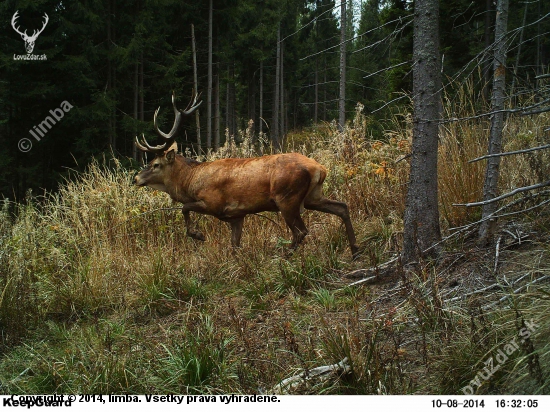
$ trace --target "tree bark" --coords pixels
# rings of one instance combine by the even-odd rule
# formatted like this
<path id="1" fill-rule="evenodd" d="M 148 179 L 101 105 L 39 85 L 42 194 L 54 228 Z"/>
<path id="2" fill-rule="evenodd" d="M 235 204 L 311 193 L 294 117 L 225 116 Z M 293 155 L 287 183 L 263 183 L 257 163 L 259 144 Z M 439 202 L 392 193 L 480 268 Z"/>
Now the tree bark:
<path id="1" fill-rule="evenodd" d="M 517 101 L 514 95 L 515 84 L 517 76 L 521 52 L 522 45 L 523 43 L 524 29 L 526 25 L 527 14 L 528 8 L 528 4 L 526 1 L 524 8 L 523 20 L 522 25 L 520 29 L 520 36 L 518 44 L 516 58 L 512 79 L 512 83 L 510 89 L 510 101 L 511 105 Z"/>
<path id="2" fill-rule="evenodd" d="M 259 133 L 262 133 L 263 129 L 263 121 L 264 123 L 263 116 L 263 60 L 260 61 L 260 62 L 259 87 Z"/>
<path id="3" fill-rule="evenodd" d="M 140 60 L 136 59 L 134 71 L 134 103 L 133 110 L 134 118 L 137 124 L 138 116 L 138 111 L 139 89 L 139 61 Z M 133 159 L 138 162 L 138 151 L 137 147 L 134 142 L 133 147 Z M 134 135 L 138 136 L 137 135 L 137 127 L 134 131 Z"/>
<path id="4" fill-rule="evenodd" d="M 404 230 L 403 263 L 407 265 L 415 263 L 419 258 L 424 257 L 423 252 L 441 239 L 439 220 L 437 166 L 439 117 L 441 81 L 438 26 L 439 14 L 439 0 L 419 0 L 415 1 L 414 20 L 413 57 L 413 95 L 414 109 L 411 166 L 404 218 Z"/>
<path id="5" fill-rule="evenodd" d="M 236 137 L 237 133 L 236 108 L 236 97 L 235 74 L 235 63 L 233 59 L 229 65 L 228 72 L 228 91 L 229 111 L 228 115 L 229 119 L 229 127 L 230 135 L 234 138 Z"/>
<path id="6" fill-rule="evenodd" d="M 280 95 L 279 97 L 280 89 L 280 57 L 281 49 L 280 45 L 281 33 L 281 27 L 279 22 L 277 33 L 276 63 L 275 86 L 273 109 L 273 118 L 271 132 L 271 137 L 273 146 L 275 151 L 279 151 L 280 146 L 279 139 L 279 115 Z"/>
<path id="7" fill-rule="evenodd" d="M 284 78 L 284 43 L 281 43 L 280 58 L 280 145 L 282 145 L 282 140 L 284 137 L 286 131 L 285 106 Z"/>
<path id="8" fill-rule="evenodd" d="M 196 47 L 194 26 L 195 25 L 191 24 L 192 40 L 193 65 L 194 81 L 194 92 L 198 94 L 198 85 L 197 64 Z M 199 108 L 195 112 L 196 128 L 197 132 L 197 154 L 202 154 L 201 140 L 200 129 L 200 121 Z"/>
<path id="9" fill-rule="evenodd" d="M 315 70 L 314 85 L 315 83 L 314 90 L 314 111 L 313 122 L 315 126 L 318 122 L 318 72 L 317 63 L 315 66 Z"/>
<path id="10" fill-rule="evenodd" d="M 139 64 L 140 70 L 139 91 L 139 102 L 140 110 L 139 108 L 140 119 L 143 123 L 144 121 L 144 92 L 145 94 L 144 85 L 144 64 L 143 49 L 140 53 L 140 66 Z"/>
<path id="11" fill-rule="evenodd" d="M 493 86 L 491 103 L 492 103 L 491 111 L 499 111 L 504 110 L 505 96 L 506 43 L 505 38 L 507 30 L 508 10 L 509 0 L 499 0 L 497 4 L 496 22 L 495 29 L 495 46 L 493 64 Z M 496 197 L 498 192 L 498 183 L 501 157 L 490 157 L 487 162 L 484 186 L 483 189 L 483 201 L 489 200 Z M 502 133 L 505 113 L 501 112 L 497 112 L 492 116 L 488 152 L 489 155 L 502 152 Z M 492 219 L 488 219 L 481 224 L 479 232 L 479 240 L 481 244 L 486 244 L 491 243 L 496 225 L 496 220 Z M 494 212 L 498 206 L 496 202 L 483 205 L 482 212 L 482 218 L 486 217 Z"/>
<path id="12" fill-rule="evenodd" d="M 250 68 L 250 74 L 248 80 L 248 119 L 253 121 L 254 127 L 254 131 L 257 123 L 256 112 L 256 75 L 257 71 L 252 72 L 253 68 Z"/>
<path id="13" fill-rule="evenodd" d="M 340 49 L 340 82 L 339 105 L 339 120 L 338 125 L 341 132 L 344 128 L 345 124 L 345 103 L 346 81 L 346 11 L 346 1 L 341 1 L 341 18 Z"/>
<path id="14" fill-rule="evenodd" d="M 486 7 L 484 29 L 484 42 L 485 48 L 487 55 L 491 44 L 491 32 L 490 28 L 491 22 L 491 8 L 492 0 L 486 0 Z M 484 76 L 483 94 L 485 102 L 489 100 L 489 89 L 491 69 L 491 61 L 489 57 L 485 59 L 483 72 Z"/>
<path id="15" fill-rule="evenodd" d="M 207 100 L 207 119 L 206 144 L 207 150 L 212 148 L 212 143 L 212 78 L 212 40 L 213 18 L 213 0 L 210 0 L 209 5 L 208 42 L 208 73 Z"/>
<path id="16" fill-rule="evenodd" d="M 112 42 L 111 33 L 111 0 L 108 0 L 107 9 L 107 70 L 108 74 L 107 85 L 108 99 L 111 95 L 112 83 L 112 74 L 111 51 L 111 46 Z M 112 116 L 112 112 L 109 113 L 108 128 L 108 136 L 110 149 L 114 154 L 115 146 L 113 131 Z"/>
<path id="17" fill-rule="evenodd" d="M 220 111 L 220 79 L 219 62 L 217 62 L 216 65 L 217 70 L 216 71 L 215 81 L 214 96 L 214 147 L 216 151 L 219 148 L 220 142 L 220 122 L 221 118 Z"/>

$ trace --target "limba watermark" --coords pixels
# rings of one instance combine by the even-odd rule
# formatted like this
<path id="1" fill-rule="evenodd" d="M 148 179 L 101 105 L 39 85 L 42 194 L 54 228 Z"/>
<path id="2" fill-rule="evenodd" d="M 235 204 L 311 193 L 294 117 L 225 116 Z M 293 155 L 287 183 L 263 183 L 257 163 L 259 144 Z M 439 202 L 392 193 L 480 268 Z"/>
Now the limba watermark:
<path id="1" fill-rule="evenodd" d="M 61 107 L 48 111 L 52 116 L 47 116 L 43 121 L 28 131 L 33 136 L 36 141 L 40 141 L 51 128 L 59 121 L 64 117 L 65 113 L 68 113 L 73 107 L 69 102 L 63 101 L 60 106 Z M 18 143 L 18 147 L 21 152 L 29 152 L 32 148 L 32 143 L 31 139 L 27 138 L 21 138 Z"/>
<path id="2" fill-rule="evenodd" d="M 514 353 L 520 348 L 519 344 L 524 343 L 539 326 L 532 320 L 525 322 L 525 326 L 519 330 L 518 336 L 516 336 L 506 344 L 496 350 L 496 353 L 489 357 L 483 362 L 485 366 L 482 371 L 478 371 L 474 378 L 465 386 L 461 390 L 466 395 L 471 395 L 475 392 L 474 387 L 480 387 L 483 383 L 491 378 L 509 358 Z"/>

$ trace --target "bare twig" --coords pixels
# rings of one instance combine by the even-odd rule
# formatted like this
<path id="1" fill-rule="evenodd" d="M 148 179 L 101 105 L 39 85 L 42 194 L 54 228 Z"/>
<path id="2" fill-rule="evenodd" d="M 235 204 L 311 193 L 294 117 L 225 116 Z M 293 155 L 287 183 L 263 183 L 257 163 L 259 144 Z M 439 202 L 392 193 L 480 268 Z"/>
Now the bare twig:
<path id="1" fill-rule="evenodd" d="M 512 196 L 516 194 L 548 186 L 550 186 L 550 179 L 548 181 L 533 185 L 517 188 L 512 191 L 502 195 L 489 200 L 464 204 L 453 204 L 453 206 L 457 206 L 470 207 L 479 206 L 495 202 Z"/>
<path id="2" fill-rule="evenodd" d="M 443 301 L 445 303 L 450 303 L 456 301 L 458 301 L 470 296 L 488 291 L 503 286 L 498 283 L 494 283 L 480 289 L 469 292 Z M 529 272 L 510 283 L 509 286 L 513 286 L 521 281 L 526 277 L 533 273 Z M 536 280 L 537 281 L 541 280 L 545 277 L 542 277 Z"/>
<path id="3" fill-rule="evenodd" d="M 548 145 L 539 146 L 527 149 L 520 150 L 508 152 L 499 153 L 486 155 L 473 159 L 468 161 L 468 163 L 471 163 L 479 161 L 487 158 L 505 156 L 518 154 L 532 152 L 532 151 L 541 150 L 545 149 L 550 148 L 550 144 L 546 144 Z"/>
<path id="4" fill-rule="evenodd" d="M 287 394 L 299 388 L 303 385 L 307 387 L 313 384 L 321 383 L 331 379 L 335 379 L 342 375 L 351 372 L 351 367 L 348 362 L 348 358 L 347 357 L 338 363 L 331 365 L 317 367 L 307 371 L 302 371 L 301 373 L 285 379 L 272 388 L 272 393 L 277 394 Z"/>
<path id="5" fill-rule="evenodd" d="M 409 153 L 401 157 L 395 161 L 394 160 L 394 164 L 396 164 L 412 156 L 412 153 Z"/>
<path id="6" fill-rule="evenodd" d="M 550 275 L 545 275 L 541 277 L 536 279 L 529 283 L 522 286 L 510 293 L 502 297 L 497 301 L 491 303 L 482 307 L 482 310 L 486 310 L 491 308 L 503 302 L 511 297 L 516 294 L 522 291 L 528 287 L 534 284 L 546 279 L 550 277 Z"/>
<path id="7" fill-rule="evenodd" d="M 495 258 L 494 265 L 493 274 L 496 278 L 497 273 L 499 256 L 500 248 L 500 243 L 502 239 L 502 236 L 500 236 L 497 241 L 495 248 Z"/>
<path id="8" fill-rule="evenodd" d="M 370 276 L 370 277 L 359 280 L 347 285 L 348 286 L 355 286 L 359 284 L 361 284 L 367 282 L 376 278 L 376 276 Z M 390 261 L 388 262 L 394 263 L 392 262 L 398 259 L 393 259 Z"/>
<path id="9" fill-rule="evenodd" d="M 543 104 L 550 102 L 550 98 L 548 98 L 529 106 L 512 109 L 501 109 L 476 115 L 459 118 L 453 117 L 453 118 L 430 120 L 431 121 L 437 121 L 441 123 L 441 124 L 461 121 L 479 119 L 479 118 L 488 117 L 501 113 L 512 114 L 519 113 L 521 116 L 539 113 L 536 111 L 526 111 L 532 109 L 533 109 L 542 105 Z M 547 108 L 542 109 L 542 113 L 543 112 L 550 110 Z"/>
<path id="10" fill-rule="evenodd" d="M 523 112 L 519 114 L 522 116 L 531 115 L 536 114 L 545 113 L 550 111 L 550 107 L 545 107 L 537 110 L 533 110 L 528 112 Z"/>
<path id="11" fill-rule="evenodd" d="M 383 72 L 386 71 L 391 70 L 400 66 L 412 63 L 412 61 L 406 61 L 390 66 L 386 67 L 377 71 L 371 73 L 362 77 L 365 79 L 368 78 Z"/>

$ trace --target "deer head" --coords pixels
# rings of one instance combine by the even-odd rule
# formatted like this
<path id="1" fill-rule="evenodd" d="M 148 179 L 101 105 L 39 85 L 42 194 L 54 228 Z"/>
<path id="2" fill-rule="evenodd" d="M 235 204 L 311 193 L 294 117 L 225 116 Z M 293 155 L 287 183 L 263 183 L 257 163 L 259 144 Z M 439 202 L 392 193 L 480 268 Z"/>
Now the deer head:
<path id="1" fill-rule="evenodd" d="M 16 26 L 17 22 L 16 21 L 18 17 L 18 11 L 16 11 L 12 18 L 11 24 L 14 30 L 19 34 L 20 34 L 25 43 L 25 46 L 27 54 L 31 54 L 34 48 L 36 39 L 44 29 L 48 23 L 49 19 L 48 14 L 44 13 L 44 20 L 42 28 L 39 30 L 34 30 L 32 35 L 30 36 L 27 35 L 27 31 L 21 32 L 18 26 Z"/>
<path id="2" fill-rule="evenodd" d="M 172 95 L 172 102 L 175 118 L 171 131 L 169 133 L 165 133 L 160 130 L 157 123 L 157 118 L 160 107 L 155 111 L 154 118 L 154 126 L 157 133 L 162 140 L 162 144 L 155 146 L 150 145 L 143 134 L 141 142 L 136 136 L 135 142 L 136 146 L 142 151 L 154 154 L 155 158 L 135 177 L 135 183 L 139 186 L 148 186 L 161 191 L 166 191 L 166 187 L 164 183 L 166 177 L 170 175 L 170 171 L 173 165 L 177 149 L 177 145 L 175 141 L 175 137 L 183 117 L 192 114 L 200 105 L 202 101 L 197 103 L 198 96 L 193 90 L 193 95 L 188 105 L 185 110 L 178 110 L 175 103 L 175 94 Z"/>

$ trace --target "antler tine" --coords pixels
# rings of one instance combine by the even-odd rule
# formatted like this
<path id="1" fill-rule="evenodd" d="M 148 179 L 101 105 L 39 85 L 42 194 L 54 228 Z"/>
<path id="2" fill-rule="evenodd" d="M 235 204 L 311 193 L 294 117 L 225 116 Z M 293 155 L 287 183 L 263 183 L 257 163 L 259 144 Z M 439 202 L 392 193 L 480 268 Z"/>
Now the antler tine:
<path id="1" fill-rule="evenodd" d="M 173 93 L 172 98 L 172 102 L 174 110 L 175 118 L 171 131 L 167 134 L 161 131 L 158 126 L 157 121 L 157 117 L 160 110 L 160 106 L 155 112 L 154 117 L 154 126 L 157 132 L 160 136 L 166 140 L 165 147 L 169 147 L 175 140 L 175 135 L 178 129 L 181 122 L 181 113 L 177 109 L 175 103 L 175 96 Z"/>
<path id="2" fill-rule="evenodd" d="M 11 24 L 15 31 L 22 36 L 25 35 L 26 37 L 26 29 L 25 32 L 21 32 L 19 29 L 19 27 L 16 27 L 18 17 L 18 11 L 16 11 L 12 18 Z"/>
<path id="3" fill-rule="evenodd" d="M 137 136 L 135 136 L 135 143 L 138 149 L 144 152 L 149 152 L 149 150 L 144 146 L 140 143 Z"/>
<path id="4" fill-rule="evenodd" d="M 46 26 L 49 21 L 49 17 L 48 17 L 47 13 L 44 13 L 44 16 L 43 16 L 45 20 L 44 20 L 42 28 L 39 30 L 39 34 L 40 33 L 44 30 Z"/>
<path id="5" fill-rule="evenodd" d="M 196 94 L 195 90 L 193 90 L 191 100 L 187 106 L 185 110 L 181 111 L 182 114 L 187 115 L 191 114 L 192 113 L 202 104 L 202 100 L 198 103 L 197 104 L 197 100 L 200 95 L 201 94 Z"/>
<path id="6" fill-rule="evenodd" d="M 139 141 L 137 136 L 136 135 L 135 142 L 137 147 L 142 151 L 146 152 L 157 153 L 161 152 L 165 150 L 166 144 L 164 144 L 156 146 L 151 146 L 146 140 L 144 134 L 142 134 L 142 140 L 143 144 Z"/>

